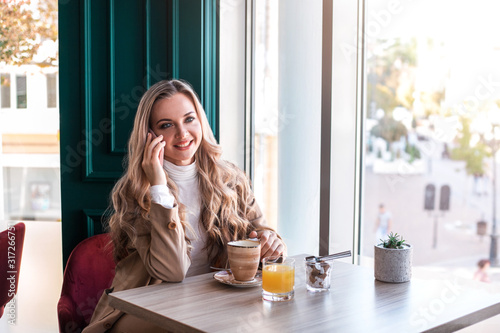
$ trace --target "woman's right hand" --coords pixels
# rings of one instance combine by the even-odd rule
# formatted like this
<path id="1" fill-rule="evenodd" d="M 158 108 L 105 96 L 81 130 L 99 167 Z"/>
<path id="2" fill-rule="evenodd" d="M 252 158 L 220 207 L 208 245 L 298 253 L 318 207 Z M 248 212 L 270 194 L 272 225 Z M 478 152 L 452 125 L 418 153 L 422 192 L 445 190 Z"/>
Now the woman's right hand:
<path id="1" fill-rule="evenodd" d="M 158 185 L 166 185 L 167 181 L 164 169 L 163 168 L 164 150 L 165 142 L 161 140 L 163 140 L 163 136 L 153 137 L 153 134 L 149 133 L 148 132 L 145 146 L 142 163 L 142 167 L 151 186 Z"/>

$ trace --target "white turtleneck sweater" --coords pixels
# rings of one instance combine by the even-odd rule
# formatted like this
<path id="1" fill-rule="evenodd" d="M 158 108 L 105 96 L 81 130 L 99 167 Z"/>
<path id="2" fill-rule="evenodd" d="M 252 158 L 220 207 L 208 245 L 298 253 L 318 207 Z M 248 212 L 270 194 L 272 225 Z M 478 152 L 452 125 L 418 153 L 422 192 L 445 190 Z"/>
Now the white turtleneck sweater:
<path id="1" fill-rule="evenodd" d="M 199 188 L 197 168 L 195 162 L 187 166 L 178 166 L 164 159 L 163 166 L 169 176 L 177 185 L 179 192 L 179 201 L 187 208 L 187 216 L 188 222 L 196 234 L 194 236 L 188 232 L 188 237 L 192 240 L 191 265 L 187 272 L 186 277 L 210 272 L 210 267 L 206 251 L 203 250 L 207 237 L 200 223 L 200 208 L 201 202 Z M 150 190 L 152 201 L 161 205 L 168 209 L 173 208 L 175 199 L 166 185 L 154 185 Z"/>

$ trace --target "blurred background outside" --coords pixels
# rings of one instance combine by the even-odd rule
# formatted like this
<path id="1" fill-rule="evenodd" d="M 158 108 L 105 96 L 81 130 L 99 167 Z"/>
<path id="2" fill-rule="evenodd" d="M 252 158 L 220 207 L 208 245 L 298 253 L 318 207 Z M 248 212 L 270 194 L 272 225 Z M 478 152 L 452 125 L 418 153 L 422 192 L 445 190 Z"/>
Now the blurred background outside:
<path id="1" fill-rule="evenodd" d="M 27 224 L 16 305 L 17 319 L 16 325 L 8 325 L 7 311 L 0 320 L 0 332 L 57 332 L 57 305 L 62 283 L 62 264 L 59 142 L 58 73 L 57 1 L 53 0 L 27 1 L 0 1 L 0 58 L 0 229 L 5 230 L 8 224 L 23 221 Z"/>

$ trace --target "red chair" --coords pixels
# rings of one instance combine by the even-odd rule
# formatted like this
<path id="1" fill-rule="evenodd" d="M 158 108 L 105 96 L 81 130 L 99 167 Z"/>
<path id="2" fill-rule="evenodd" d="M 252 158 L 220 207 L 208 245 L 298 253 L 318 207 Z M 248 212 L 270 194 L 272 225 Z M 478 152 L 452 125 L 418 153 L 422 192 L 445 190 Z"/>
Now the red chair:
<path id="1" fill-rule="evenodd" d="M 86 239 L 79 243 L 73 250 L 68 259 L 64 273 L 61 295 L 57 308 L 58 314 L 58 319 L 60 332 L 79 332 L 89 324 L 91 318 L 95 308 L 104 290 L 110 287 L 115 273 L 115 264 L 112 253 L 113 248 L 110 242 L 109 234 L 100 234 Z"/>
<path id="2" fill-rule="evenodd" d="M 17 292 L 20 269 L 25 233 L 25 224 L 21 222 L 9 227 L 7 230 L 0 233 L 0 319 L 4 312 L 6 304 L 12 299 Z"/>

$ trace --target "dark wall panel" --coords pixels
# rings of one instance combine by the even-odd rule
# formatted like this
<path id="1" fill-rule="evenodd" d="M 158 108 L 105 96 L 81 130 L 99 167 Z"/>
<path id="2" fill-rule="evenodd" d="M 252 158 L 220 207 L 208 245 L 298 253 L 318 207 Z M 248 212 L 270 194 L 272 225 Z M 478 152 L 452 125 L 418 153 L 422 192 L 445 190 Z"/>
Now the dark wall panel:
<path id="1" fill-rule="evenodd" d="M 216 122 L 217 94 L 216 76 L 211 75 L 217 72 L 217 57 L 212 55 L 217 43 L 217 35 L 213 33 L 217 26 L 217 1 L 187 0 L 70 0 L 59 3 L 60 75 L 61 179 L 63 244 L 63 258 L 65 263 L 71 251 L 81 240 L 105 230 L 102 217 L 108 205 L 109 194 L 115 182 L 123 173 L 123 161 L 136 110 L 143 93 L 153 84 L 161 80 L 174 77 L 186 79 L 191 82 L 204 103 L 210 101 L 205 107 L 215 131 L 218 127 Z"/>

